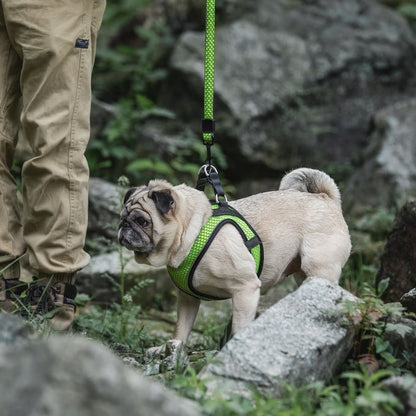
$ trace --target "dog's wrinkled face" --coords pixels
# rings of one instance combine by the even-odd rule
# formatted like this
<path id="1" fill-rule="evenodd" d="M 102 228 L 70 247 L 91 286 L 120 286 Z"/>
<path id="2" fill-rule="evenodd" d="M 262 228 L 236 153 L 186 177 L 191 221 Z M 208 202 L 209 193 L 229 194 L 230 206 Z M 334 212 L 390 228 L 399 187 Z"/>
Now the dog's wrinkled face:
<path id="1" fill-rule="evenodd" d="M 149 253 L 154 249 L 152 238 L 153 225 L 150 213 L 148 211 L 141 202 L 143 198 L 148 191 L 147 187 L 143 187 L 130 189 L 126 194 L 124 201 L 124 207 L 121 213 L 120 218 L 119 230 L 118 235 L 119 243 L 128 249 L 142 253 Z"/>
<path id="2" fill-rule="evenodd" d="M 138 255 L 148 255 L 152 253 L 158 243 L 158 238 L 159 234 L 157 230 L 160 229 L 160 222 L 164 220 L 164 216 L 174 207 L 174 201 L 171 193 L 169 189 L 151 189 L 147 186 L 143 186 L 130 189 L 126 194 L 124 201 L 124 207 L 121 213 L 118 236 L 119 243 L 128 249 L 133 251 Z"/>

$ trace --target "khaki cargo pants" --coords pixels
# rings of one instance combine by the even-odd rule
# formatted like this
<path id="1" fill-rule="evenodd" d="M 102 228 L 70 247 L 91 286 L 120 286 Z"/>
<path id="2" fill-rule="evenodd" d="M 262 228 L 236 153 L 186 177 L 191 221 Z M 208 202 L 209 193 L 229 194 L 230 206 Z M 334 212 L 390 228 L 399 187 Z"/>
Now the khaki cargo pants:
<path id="1" fill-rule="evenodd" d="M 85 266 L 89 260 L 88 254 L 83 250 L 87 224 L 88 182 L 89 172 L 84 153 L 89 139 L 90 125 L 91 75 L 95 54 L 96 38 L 105 7 L 105 0 L 0 0 L 0 267 L 27 252 L 30 266 L 38 276 L 45 274 L 64 275 L 71 274 Z M 23 165 L 22 174 L 23 212 L 19 209 L 16 184 L 11 172 L 17 140 L 27 141 L 33 154 Z M 7 278 L 18 277 L 19 269 L 12 267 L 3 275 Z"/>

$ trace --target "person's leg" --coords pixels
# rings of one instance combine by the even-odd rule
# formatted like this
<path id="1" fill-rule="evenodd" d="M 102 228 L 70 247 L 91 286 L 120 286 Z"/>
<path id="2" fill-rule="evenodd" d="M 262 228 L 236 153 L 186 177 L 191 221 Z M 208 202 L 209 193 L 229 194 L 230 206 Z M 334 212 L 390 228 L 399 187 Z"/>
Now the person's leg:
<path id="1" fill-rule="evenodd" d="M 16 182 L 11 172 L 17 140 L 17 134 L 19 126 L 20 102 L 20 93 L 19 80 L 21 65 L 21 60 L 10 43 L 4 19 L 2 6 L 0 1 L 0 129 L 0 309 L 14 311 L 19 305 L 15 305 L 16 295 L 25 288 L 18 280 L 20 276 L 19 261 L 14 261 L 24 253 L 25 247 L 23 240 L 22 225 L 20 221 Z"/>
<path id="2" fill-rule="evenodd" d="M 83 250 L 87 225 L 88 180 L 89 174 L 88 167 L 84 154 L 89 139 L 91 92 L 91 75 L 95 53 L 96 37 L 105 7 L 105 0 L 2 0 L 7 30 L 15 50 L 22 60 L 21 81 L 22 104 L 20 140 L 27 140 L 33 152 L 34 157 L 24 163 L 22 173 L 23 195 L 23 232 L 31 267 L 36 278 L 43 280 L 34 285 L 45 284 L 56 301 L 58 295 L 63 297 L 65 305 L 66 293 L 73 298 L 75 292 L 71 284 L 74 273 L 88 263 L 90 256 Z M 36 300 L 41 292 L 37 286 L 31 295 Z M 58 291 L 52 291 L 48 288 L 56 286 Z"/>

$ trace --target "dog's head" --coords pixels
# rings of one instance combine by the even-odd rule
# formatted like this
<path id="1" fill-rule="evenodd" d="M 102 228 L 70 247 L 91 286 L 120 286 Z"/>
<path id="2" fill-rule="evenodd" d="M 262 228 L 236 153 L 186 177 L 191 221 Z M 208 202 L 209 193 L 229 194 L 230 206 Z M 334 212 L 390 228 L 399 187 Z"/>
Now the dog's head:
<path id="1" fill-rule="evenodd" d="M 167 243 L 166 236 L 172 233 L 172 222 L 175 222 L 176 201 L 177 196 L 173 186 L 168 182 L 160 180 L 153 180 L 146 186 L 142 186 L 130 189 L 126 194 L 124 200 L 124 206 L 120 216 L 118 239 L 120 244 L 135 252 L 136 257 L 143 259 L 156 251 L 160 251 L 164 242 Z"/>
<path id="2" fill-rule="evenodd" d="M 120 244 L 133 251 L 137 262 L 157 266 L 169 265 L 173 267 L 178 267 L 188 253 L 203 226 L 212 213 L 210 202 L 204 193 L 184 184 L 175 186 L 164 180 L 151 180 L 148 185 L 130 189 L 125 195 L 124 206 L 121 215 L 118 237 Z"/>
<path id="3" fill-rule="evenodd" d="M 151 180 L 147 186 L 142 186 L 130 189 L 125 196 L 123 209 L 121 213 L 118 236 L 119 243 L 135 253 L 135 258 L 137 262 L 156 266 L 169 265 L 177 267 L 189 251 L 201 228 L 211 214 L 211 206 L 204 193 L 185 185 L 174 186 L 165 180 Z"/>

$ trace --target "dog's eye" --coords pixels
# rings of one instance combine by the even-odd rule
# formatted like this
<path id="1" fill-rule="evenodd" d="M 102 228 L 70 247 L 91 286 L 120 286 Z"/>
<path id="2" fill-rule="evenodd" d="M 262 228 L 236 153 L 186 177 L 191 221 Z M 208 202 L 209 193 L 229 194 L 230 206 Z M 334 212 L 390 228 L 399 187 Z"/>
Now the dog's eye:
<path id="1" fill-rule="evenodd" d="M 138 221 L 136 221 L 139 226 L 144 227 L 148 225 L 149 223 L 145 218 L 141 217 L 136 220 Z"/>

